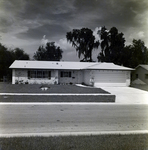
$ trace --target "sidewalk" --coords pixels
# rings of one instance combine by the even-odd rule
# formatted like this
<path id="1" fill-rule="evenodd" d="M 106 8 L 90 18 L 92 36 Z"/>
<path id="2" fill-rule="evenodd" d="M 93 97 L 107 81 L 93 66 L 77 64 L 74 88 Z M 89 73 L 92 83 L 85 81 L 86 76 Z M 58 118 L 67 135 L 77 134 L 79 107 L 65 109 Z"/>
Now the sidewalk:
<path id="1" fill-rule="evenodd" d="M 107 91 L 111 93 L 112 94 L 116 95 L 116 100 L 115 100 L 116 102 L 114 103 L 130 104 L 148 104 L 148 92 L 146 91 L 145 91 L 138 89 L 130 87 L 99 87 L 97 88 L 102 88 L 102 89 Z"/>

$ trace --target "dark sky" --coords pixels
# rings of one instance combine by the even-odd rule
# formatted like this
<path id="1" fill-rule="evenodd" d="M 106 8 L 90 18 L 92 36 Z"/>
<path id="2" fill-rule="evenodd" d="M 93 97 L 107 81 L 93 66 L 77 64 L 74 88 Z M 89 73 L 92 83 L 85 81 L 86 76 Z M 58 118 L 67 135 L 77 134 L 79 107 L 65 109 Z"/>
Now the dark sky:
<path id="1" fill-rule="evenodd" d="M 134 37 L 136 39 L 142 39 L 148 47 L 148 0 L 0 0 L 0 43 L 4 44 L 5 46 L 13 48 L 16 47 L 23 48 L 25 52 L 30 54 L 31 58 L 40 45 L 46 43 L 47 41 L 54 42 L 62 48 L 64 52 L 63 55 L 63 60 L 79 61 L 78 60 L 75 49 L 68 44 L 66 40 L 66 33 L 74 29 L 80 29 L 84 27 L 90 28 L 94 31 L 94 35 L 97 35 L 96 32 L 99 27 L 105 26 L 109 29 L 114 26 L 121 32 L 123 33 L 126 40 L 126 45 L 130 44 Z M 94 52 L 99 54 L 99 50 Z"/>

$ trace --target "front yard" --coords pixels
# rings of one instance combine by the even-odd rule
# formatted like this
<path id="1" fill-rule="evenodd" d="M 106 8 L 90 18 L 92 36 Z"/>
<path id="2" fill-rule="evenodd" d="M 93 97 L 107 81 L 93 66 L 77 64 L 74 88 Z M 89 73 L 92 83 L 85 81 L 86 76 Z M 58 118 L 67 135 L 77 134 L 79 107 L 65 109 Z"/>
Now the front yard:
<path id="1" fill-rule="evenodd" d="M 5 94 L 1 95 L 0 96 L 0 102 L 115 102 L 115 95 L 112 95 L 108 92 L 100 88 L 86 87 L 82 87 L 74 85 L 49 85 L 43 86 L 38 84 L 34 85 L 28 84 L 21 84 L 11 85 L 13 84 L 0 83 L 0 93 L 12 93 L 12 95 Z M 13 95 L 13 93 L 29 93 L 27 94 L 36 93 L 41 95 Z M 58 95 L 59 94 L 79 94 L 77 95 Z M 44 86 L 49 88 L 47 90 L 42 90 L 41 87 L 44 89 Z M 55 94 L 56 93 L 57 95 L 43 95 L 46 94 Z M 102 94 L 100 95 L 92 95 L 94 94 Z M 86 94 L 91 94 L 89 95 L 85 95 Z M 80 94 L 84 94 L 84 95 L 80 95 Z"/>
<path id="2" fill-rule="evenodd" d="M 103 90 L 104 89 L 98 88 L 86 87 L 82 87 L 74 85 L 43 85 L 49 88 L 47 89 L 49 90 L 43 91 L 41 89 L 42 85 L 38 84 L 15 84 L 15 85 L 4 83 L 1 82 L 0 85 L 0 93 L 98 93 L 109 94 L 108 92 Z"/>
<path id="3" fill-rule="evenodd" d="M 132 134 L 134 135 L 110 135 L 82 136 L 73 136 L 45 137 L 24 137 L 4 138 L 0 138 L 0 149 L 3 150 L 51 150 L 147 150 L 148 148 L 148 134 L 136 135 Z"/>

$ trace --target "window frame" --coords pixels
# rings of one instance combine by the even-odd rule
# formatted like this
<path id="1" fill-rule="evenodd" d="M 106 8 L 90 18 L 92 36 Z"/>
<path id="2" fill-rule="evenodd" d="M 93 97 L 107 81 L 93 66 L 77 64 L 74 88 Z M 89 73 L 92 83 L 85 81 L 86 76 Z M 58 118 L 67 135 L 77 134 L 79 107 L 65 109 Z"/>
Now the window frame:
<path id="1" fill-rule="evenodd" d="M 72 75 L 71 71 L 61 71 L 60 73 L 60 77 L 63 78 L 71 78 L 72 76 Z"/>
<path id="2" fill-rule="evenodd" d="M 28 70 L 28 76 L 27 74 L 28 78 L 29 79 L 51 79 L 51 71 L 49 70 Z"/>
<path id="3" fill-rule="evenodd" d="M 137 74 L 135 74 L 136 79 L 138 79 L 139 75 Z"/>
<path id="4" fill-rule="evenodd" d="M 145 74 L 145 79 L 148 79 L 148 74 Z"/>

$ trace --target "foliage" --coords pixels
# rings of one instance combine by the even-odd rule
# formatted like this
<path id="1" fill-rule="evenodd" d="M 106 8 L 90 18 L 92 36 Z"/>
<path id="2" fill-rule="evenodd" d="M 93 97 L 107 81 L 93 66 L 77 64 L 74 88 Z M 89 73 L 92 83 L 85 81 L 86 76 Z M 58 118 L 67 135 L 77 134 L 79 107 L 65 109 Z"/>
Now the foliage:
<path id="1" fill-rule="evenodd" d="M 28 54 L 24 52 L 25 51 L 19 48 L 15 48 L 12 52 L 14 56 L 14 60 L 29 60 L 30 59 Z"/>
<path id="2" fill-rule="evenodd" d="M 0 79 L 4 78 L 3 77 L 3 76 L 7 76 L 7 78 L 11 78 L 11 69 L 10 71 L 9 67 L 13 62 L 15 60 L 29 60 L 29 55 L 25 53 L 22 49 L 18 48 L 16 48 L 13 50 L 8 50 L 8 48 L 7 48 L 0 43 Z"/>
<path id="3" fill-rule="evenodd" d="M 9 72 L 8 67 L 9 69 L 10 64 L 14 61 L 12 60 L 13 56 L 11 52 L 7 50 L 7 48 L 1 44 L 0 45 L 0 77 L 2 80 L 3 76 L 6 76 Z"/>
<path id="4" fill-rule="evenodd" d="M 122 64 L 121 59 L 122 51 L 124 47 L 125 43 L 125 40 L 123 36 L 123 33 L 118 33 L 118 31 L 116 27 L 113 27 L 109 30 L 108 31 L 106 27 L 102 27 L 101 30 L 98 31 L 99 36 L 100 34 L 101 44 L 101 51 L 98 56 L 98 61 L 105 62 L 112 62 L 116 64 L 120 65 Z"/>
<path id="5" fill-rule="evenodd" d="M 55 42 L 48 42 L 45 47 L 43 46 L 39 46 L 38 50 L 37 51 L 34 55 L 35 56 L 33 56 L 35 60 L 39 60 L 50 61 L 60 61 L 62 58 L 62 54 L 63 52 L 60 48 L 60 47 L 55 46 Z"/>
<path id="6" fill-rule="evenodd" d="M 101 42 L 100 47 L 101 45 L 101 51 L 98 56 L 98 61 L 105 62 L 112 62 L 118 65 L 122 65 L 128 67 L 134 68 L 140 64 L 148 64 L 148 50 L 143 41 L 141 40 L 137 40 L 133 39 L 133 41 L 132 45 L 125 46 L 125 40 L 123 36 L 123 33 L 118 33 L 118 32 L 117 28 L 113 27 L 109 30 L 106 29 L 106 27 L 102 27 L 101 30 L 97 31 L 100 36 Z"/>
<path id="7" fill-rule="evenodd" d="M 95 42 L 95 36 L 93 34 L 92 30 L 87 28 L 84 28 L 80 29 L 73 29 L 73 31 L 69 32 L 67 32 L 66 39 L 67 37 L 67 41 L 69 41 L 76 50 L 78 53 L 78 57 L 80 58 L 82 54 L 85 57 L 80 61 L 87 61 L 91 62 L 93 61 L 92 58 L 92 50 L 96 48 L 98 48 L 99 44 L 99 41 Z"/>
<path id="8" fill-rule="evenodd" d="M 140 64 L 148 64 L 148 49 L 145 45 L 143 41 L 139 39 L 140 40 L 137 40 L 133 39 L 132 45 L 126 46 L 123 50 L 122 54 L 122 58 L 123 66 L 125 66 L 133 68 L 137 67 Z"/>

